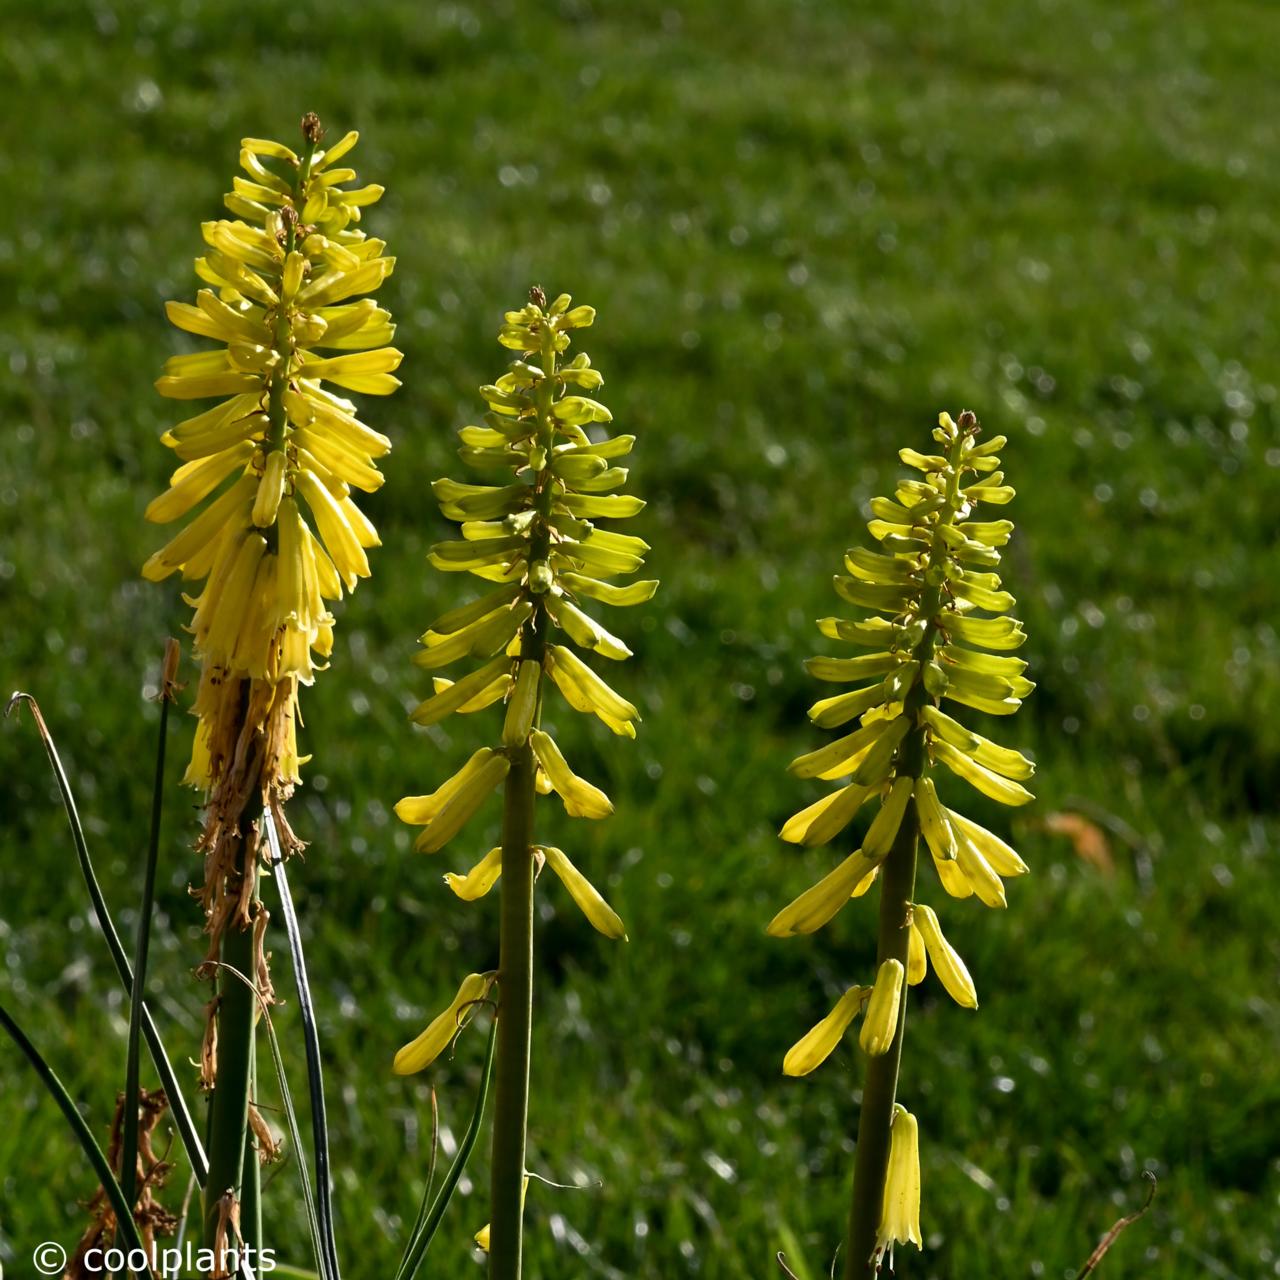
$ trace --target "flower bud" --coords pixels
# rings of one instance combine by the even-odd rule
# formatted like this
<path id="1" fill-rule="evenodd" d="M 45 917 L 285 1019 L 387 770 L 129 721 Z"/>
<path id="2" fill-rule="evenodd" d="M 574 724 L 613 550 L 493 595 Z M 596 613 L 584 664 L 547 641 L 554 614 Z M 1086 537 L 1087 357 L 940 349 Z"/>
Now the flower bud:
<path id="1" fill-rule="evenodd" d="M 880 965 L 867 1007 L 860 1035 L 860 1045 L 870 1057 L 880 1056 L 889 1050 L 898 1030 L 901 999 L 904 977 L 904 967 L 899 960 L 890 957 Z"/>

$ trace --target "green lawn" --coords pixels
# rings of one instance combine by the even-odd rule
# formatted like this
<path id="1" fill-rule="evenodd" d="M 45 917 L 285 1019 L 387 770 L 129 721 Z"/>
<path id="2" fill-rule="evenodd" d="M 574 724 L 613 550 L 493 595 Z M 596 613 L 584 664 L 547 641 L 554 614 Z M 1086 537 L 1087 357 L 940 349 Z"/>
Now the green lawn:
<path id="1" fill-rule="evenodd" d="M 1027 626 L 1036 695 L 1000 736 L 1036 755 L 1039 803 L 1015 814 L 971 808 L 1014 839 L 1035 874 L 1011 886 L 1008 913 L 947 903 L 943 921 L 978 982 L 982 1010 L 965 1014 L 929 983 L 912 1006 L 901 1096 L 921 1118 L 926 1248 L 900 1269 L 918 1277 L 1069 1277 L 1155 1170 L 1158 1200 L 1103 1264 L 1105 1276 L 1253 1277 L 1280 1272 L 1279 638 L 1280 324 L 1280 9 L 1259 2 L 916 2 L 423 4 L 0 3 L 10 123 L 0 161 L 0 687 L 35 692 L 60 742 L 119 924 L 134 927 L 157 708 L 149 702 L 165 638 L 188 619 L 174 584 L 144 584 L 137 568 L 164 536 L 141 519 L 172 465 L 158 435 L 182 414 L 151 388 L 164 357 L 182 347 L 161 302 L 193 295 L 200 220 L 217 216 L 243 134 L 291 137 L 304 108 L 363 134 L 355 165 L 389 192 L 365 222 L 400 259 L 382 295 L 398 321 L 405 387 L 364 416 L 395 439 L 384 488 L 365 504 L 384 538 L 371 579 L 341 609 L 333 668 L 304 699 L 311 764 L 293 816 L 311 850 L 293 874 L 322 1019 L 346 1275 L 388 1276 L 420 1193 L 429 1123 L 428 1080 L 391 1077 L 390 1058 L 469 972 L 495 963 L 497 899 L 461 905 L 441 883 L 497 831 L 496 805 L 452 852 L 420 858 L 389 808 L 403 794 L 431 789 L 497 726 L 496 715 L 419 732 L 405 718 L 428 682 L 409 662 L 419 632 L 468 588 L 427 568 L 424 549 L 443 533 L 428 481 L 461 472 L 452 431 L 482 412 L 475 389 L 505 368 L 496 325 L 535 281 L 599 308 L 589 349 L 620 427 L 640 436 L 632 474 L 660 596 L 615 621 L 638 655 L 619 677 L 646 717 L 635 745 L 566 721 L 567 748 L 614 796 L 618 817 L 589 827 L 542 806 L 544 827 L 605 890 L 628 924 L 629 944 L 605 943 L 551 885 L 541 895 L 531 1166 L 568 1189 L 530 1188 L 529 1276 L 766 1278 L 781 1248 L 802 1280 L 824 1277 L 844 1226 L 859 1074 L 853 1041 L 807 1081 L 783 1080 L 781 1054 L 869 964 L 875 934 L 868 900 L 811 940 L 772 941 L 762 925 L 834 857 L 780 844 L 777 826 L 819 791 L 786 775 L 786 761 L 818 740 L 803 711 L 817 694 L 800 660 L 827 647 L 811 623 L 837 607 L 828 578 L 862 530 L 866 499 L 893 486 L 899 445 L 925 446 L 937 409 L 973 407 L 1007 446 L 1019 530 L 1004 569 Z M 109 975 L 33 728 L 25 715 L 0 731 L 0 990 L 104 1132 L 123 1071 L 125 1006 Z M 75 1242 L 93 1177 L 13 1048 L 0 1045 L 0 1261 L 20 1277 L 38 1241 Z M 177 791 L 175 758 L 151 989 L 175 1059 L 194 1056 L 200 1034 L 194 795 Z M 486 1218 L 487 1159 L 476 1160 L 426 1274 L 481 1275 L 468 1241 Z M 432 1073 L 451 1142 L 464 1127 L 484 1045 L 475 1034 Z M 293 1169 L 285 1165 L 268 1191 L 269 1236 L 292 1262 L 307 1260 Z M 1110 869 L 1081 858 L 1048 816 L 1082 813 L 1106 835 Z M 293 1001 L 275 1015 L 285 1041 L 298 1045 Z M 181 716 L 172 751 L 188 750 L 192 722 Z"/>

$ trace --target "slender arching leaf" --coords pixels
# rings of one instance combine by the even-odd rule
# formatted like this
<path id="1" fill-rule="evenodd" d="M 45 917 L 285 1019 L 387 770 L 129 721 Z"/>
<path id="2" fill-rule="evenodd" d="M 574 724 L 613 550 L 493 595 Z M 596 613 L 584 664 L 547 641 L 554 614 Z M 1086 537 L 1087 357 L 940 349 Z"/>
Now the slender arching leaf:
<path id="1" fill-rule="evenodd" d="M 443 1183 L 420 1227 L 408 1242 L 404 1256 L 394 1280 L 412 1280 L 417 1273 L 457 1186 L 480 1132 L 490 1084 L 497 1037 L 497 1016 L 492 1023 L 474 1111 L 470 1123 Z M 428 1185 L 426 1196 L 431 1193 Z"/>
<path id="2" fill-rule="evenodd" d="M 94 1138 L 90 1129 L 61 1081 L 21 1028 L 4 1007 L 0 1004 L 0 1025 L 23 1052 L 44 1086 L 57 1103 L 73 1133 L 92 1165 L 102 1187 L 110 1202 L 127 1249 L 131 1250 L 143 1248 L 130 1207 L 105 1155 Z M 151 1272 L 148 1266 L 142 1273 L 149 1276 Z"/>
<path id="3" fill-rule="evenodd" d="M 274 878 L 278 889 L 293 966 L 302 1020 L 314 1143 L 318 1225 L 330 1274 L 336 1280 L 340 1275 L 333 1224 L 327 1121 L 318 1033 L 298 921 L 288 884 L 282 851 L 273 818 L 268 807 L 263 816 L 270 851 Z"/>
<path id="4" fill-rule="evenodd" d="M 53 771 L 67 816 L 81 869 L 95 913 L 126 995 L 132 1000 L 133 974 L 95 874 L 72 791 L 54 742 L 34 697 L 24 692 L 16 692 L 7 704 L 6 715 L 23 701 L 30 707 Z M 168 1098 L 171 1113 L 199 1184 L 203 1187 L 207 1174 L 207 1160 L 204 1149 L 160 1036 L 145 1002 L 140 1009 L 141 1025 L 155 1067 Z"/>

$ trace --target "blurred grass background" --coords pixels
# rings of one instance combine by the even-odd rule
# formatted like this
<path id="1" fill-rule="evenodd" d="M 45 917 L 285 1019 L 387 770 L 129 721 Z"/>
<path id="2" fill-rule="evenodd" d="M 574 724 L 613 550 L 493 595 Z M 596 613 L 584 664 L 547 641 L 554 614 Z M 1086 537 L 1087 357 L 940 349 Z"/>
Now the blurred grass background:
<path id="1" fill-rule="evenodd" d="M 4 0 L 0 66 L 10 90 L 0 215 L 0 684 L 39 696 L 72 773 L 105 886 L 130 931 L 144 838 L 161 645 L 188 617 L 173 585 L 144 585 L 137 567 L 164 536 L 140 517 L 172 465 L 157 436 L 182 414 L 151 389 L 161 362 L 184 343 L 163 321 L 162 301 L 192 296 L 200 220 L 218 216 L 242 134 L 292 137 L 304 108 L 363 135 L 354 163 L 389 192 L 365 223 L 400 259 L 381 296 L 399 321 L 405 388 L 364 415 L 396 440 L 384 488 L 365 504 L 384 538 L 369 581 L 341 608 L 334 667 L 304 700 L 311 762 L 294 821 L 312 848 L 294 875 L 324 1031 L 345 1265 L 353 1278 L 388 1275 L 421 1187 L 429 1122 L 427 1081 L 392 1079 L 389 1059 L 470 971 L 495 963 L 496 900 L 460 905 L 439 879 L 490 845 L 497 808 L 440 858 L 415 857 L 389 806 L 436 784 L 497 721 L 414 731 L 404 716 L 427 686 L 409 662 L 417 633 L 469 588 L 428 571 L 423 552 L 443 531 L 427 484 L 460 469 L 451 432 L 481 412 L 474 389 L 505 367 L 495 327 L 534 281 L 600 308 L 587 341 L 619 426 L 640 436 L 632 476 L 662 593 L 617 623 L 638 654 L 619 679 L 646 715 L 634 747 L 566 723 L 569 752 L 615 796 L 618 817 L 588 827 L 543 806 L 544 831 L 578 858 L 628 921 L 630 944 L 605 944 L 552 885 L 543 886 L 530 1167 L 577 1190 L 530 1189 L 529 1275 L 767 1277 L 781 1248 L 802 1280 L 824 1276 L 843 1229 L 859 1076 L 852 1042 L 807 1082 L 781 1078 L 781 1054 L 868 965 L 875 937 L 864 903 L 812 940 L 768 941 L 762 924 L 837 853 L 783 847 L 773 833 L 818 791 L 785 775 L 789 758 L 814 743 L 802 657 L 825 648 L 811 621 L 834 610 L 828 577 L 898 473 L 896 447 L 923 444 L 938 409 L 970 407 L 1005 434 L 1019 531 L 1007 562 L 1039 690 L 1002 735 L 1038 758 L 1038 803 L 1027 811 L 969 810 L 1012 836 L 1033 869 L 998 915 L 927 889 L 976 978 L 984 1007 L 968 1016 L 928 984 L 914 1001 L 901 1095 L 922 1121 L 927 1251 L 899 1262 L 911 1276 L 1069 1277 L 1154 1169 L 1161 1193 L 1103 1265 L 1111 1277 L 1280 1274 L 1280 934 L 1276 887 L 1280 454 L 1277 399 L 1280 10 L 1244 0 L 996 3 L 655 3 L 226 5 Z M 123 1072 L 124 1005 L 112 984 L 33 727 L 25 716 L 0 732 L 0 923 L 5 995 L 104 1132 Z M 0 1046 L 0 1260 L 19 1277 L 37 1241 L 75 1242 L 92 1179 L 53 1108 L 11 1048 Z M 195 1055 L 200 1032 L 194 797 L 173 790 L 150 989 L 176 1059 Z M 487 1216 L 480 1158 L 429 1262 L 429 1274 L 480 1275 L 468 1240 Z M 474 1034 L 435 1072 L 449 1146 L 465 1123 L 483 1044 Z M 307 1255 L 292 1168 L 269 1191 L 270 1239 L 294 1263 Z M 192 727 L 184 718 L 172 735 L 175 779 Z M 291 1002 L 276 1012 L 286 1039 L 298 1031 Z"/>

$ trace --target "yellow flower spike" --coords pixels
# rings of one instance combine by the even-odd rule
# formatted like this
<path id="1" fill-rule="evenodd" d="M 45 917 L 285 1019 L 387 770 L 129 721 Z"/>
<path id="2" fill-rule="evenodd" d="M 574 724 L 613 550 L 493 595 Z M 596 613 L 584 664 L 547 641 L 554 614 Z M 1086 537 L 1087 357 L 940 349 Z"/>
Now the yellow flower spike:
<path id="1" fill-rule="evenodd" d="M 976 417 L 967 411 L 955 419 L 943 412 L 928 448 L 905 448 L 898 456 L 915 474 L 896 485 L 891 496 L 871 498 L 867 530 L 875 545 L 848 548 L 833 585 L 838 598 L 864 612 L 852 617 L 824 617 L 817 622 L 821 635 L 856 652 L 818 656 L 804 663 L 810 676 L 840 687 L 810 707 L 811 721 L 840 735 L 791 762 L 793 775 L 841 782 L 786 822 L 781 838 L 810 846 L 823 843 L 843 829 L 873 792 L 882 800 L 858 851 L 778 914 L 768 927 L 776 937 L 808 932 L 827 923 L 848 899 L 881 885 L 877 955 L 884 958 L 859 1038 L 868 1052 L 860 1134 L 887 1135 L 891 1124 L 909 1125 L 914 1154 L 914 1121 L 892 1119 L 900 1055 L 888 1053 L 902 1013 L 903 986 L 922 982 L 931 964 L 959 1004 L 977 1006 L 971 977 L 941 934 L 935 915 L 909 902 L 922 835 L 944 889 L 952 898 L 976 897 L 990 907 L 1006 905 L 1003 877 L 1025 873 L 1026 865 L 1010 845 L 945 805 L 936 779 L 954 774 L 990 798 L 1015 806 L 1032 799 L 1024 784 L 1035 774 L 1032 760 L 971 730 L 941 708 L 944 701 L 992 715 L 1012 715 L 1034 688 L 1016 651 L 1026 639 L 1022 624 L 1008 613 L 1016 602 L 1000 581 L 1002 553 L 1014 530 L 1010 520 L 983 518 L 982 503 L 1002 505 L 1014 498 L 997 455 L 1007 442 L 999 436 L 983 442 Z M 918 1172 L 911 1221 L 877 1244 L 885 1168 L 864 1163 L 856 1176 L 847 1250 L 850 1259 L 868 1258 L 891 1239 L 918 1238 Z"/>
<path id="2" fill-rule="evenodd" d="M 465 876 L 447 872 L 442 879 L 458 897 L 465 901 L 474 901 L 486 895 L 498 881 L 501 873 L 501 848 L 497 847 L 489 851 Z"/>
<path id="3" fill-rule="evenodd" d="M 454 713 L 476 713 L 505 700 L 498 757 L 506 764 L 502 850 L 448 884 L 464 897 L 498 882 L 502 900 L 500 949 L 504 960 L 503 1009 L 517 1011 L 497 1045 L 495 1084 L 500 1118 L 493 1136 L 493 1266 L 495 1273 L 514 1274 L 518 1257 L 533 969 L 522 963 L 507 971 L 506 957 L 531 955 L 538 867 L 545 859 L 595 928 L 610 937 L 625 937 L 622 922 L 562 852 L 535 840 L 537 797 L 557 792 L 569 817 L 604 819 L 614 811 L 606 793 L 574 772 L 542 723 L 550 692 L 559 735 L 564 708 L 594 716 L 620 737 L 635 737 L 639 710 L 596 672 L 598 658 L 621 662 L 631 654 L 627 643 L 596 617 L 595 604 L 628 607 L 651 599 L 657 582 L 612 582 L 641 568 L 649 544 L 601 525 L 638 515 L 644 502 L 621 492 L 629 473 L 616 462 L 632 451 L 634 436 L 611 434 L 612 413 L 594 397 L 604 380 L 584 353 L 568 355 L 575 333 L 593 323 L 595 311 L 533 289 L 527 305 L 505 313 L 497 341 L 514 356 L 506 372 L 479 390 L 487 411 L 459 431 L 459 458 L 479 475 L 475 482 L 442 478 L 431 486 L 444 516 L 459 527 L 456 535 L 429 548 L 427 561 L 442 573 L 470 575 L 483 583 L 478 598 L 451 609 L 422 635 L 418 664 L 435 673 L 470 658 L 482 663 L 453 680 L 433 675 L 434 692 L 411 715 L 419 725 L 435 725 Z M 309 366 L 351 387 L 391 386 L 392 355 L 358 361 L 339 356 Z M 418 847 L 453 811 L 437 810 L 439 795 L 401 801 L 400 817 L 428 824 Z M 358 484 L 358 473 L 329 448 L 317 444 L 310 454 L 330 475 L 315 474 L 321 485 Z M 310 395 L 306 410 L 352 444 L 341 404 L 326 405 Z M 299 299 L 328 297 L 331 285 L 324 274 L 301 285 Z M 363 196 L 346 198 L 342 208 L 358 209 Z"/>
<path id="4" fill-rule="evenodd" d="M 887 1251 L 891 1271 L 893 1247 L 897 1244 L 912 1244 L 922 1248 L 920 1224 L 921 1182 L 917 1120 L 900 1104 L 895 1104 L 890 1132 L 890 1147 L 879 1226 L 875 1246 L 875 1271 L 880 1271 L 880 1259 Z"/>
<path id="5" fill-rule="evenodd" d="M 209 220 L 200 229 L 207 249 L 194 263 L 203 284 L 192 304 L 171 302 L 165 309 L 174 326 L 216 346 L 166 360 L 156 390 L 177 401 L 222 400 L 166 431 L 161 440 L 183 461 L 168 491 L 147 508 L 148 519 L 168 522 L 200 511 L 143 566 L 143 576 L 156 581 L 175 571 L 204 587 L 187 598 L 195 610 L 191 629 L 202 671 L 194 710 L 199 719 L 186 780 L 206 790 L 204 830 L 199 845 L 206 872 L 200 895 L 210 937 L 207 973 L 219 961 L 256 975 L 268 1000 L 271 990 L 263 938 L 266 921 L 256 889 L 259 843 L 269 814 L 286 854 L 301 847 L 283 815 L 304 761 L 297 750 L 298 683 L 310 682 L 333 646 L 333 618 L 324 605 L 369 572 L 364 550 L 377 544 L 377 533 L 350 500 L 348 486 L 377 487 L 371 459 L 386 451 L 355 417 L 356 405 L 332 396 L 323 383 L 384 393 L 399 384 L 390 375 L 401 359 L 385 326 L 355 338 L 369 311 L 353 298 L 378 286 L 394 263 L 353 224 L 372 189 L 342 189 L 354 171 L 319 173 L 320 122 L 310 114 L 302 120 L 303 147 L 245 138 L 239 160 L 249 178 L 236 178 L 224 202 L 231 217 Z M 214 1002 L 217 1050 L 204 1064 L 202 1086 L 214 1089 L 225 1061 L 233 1079 L 246 1079 L 256 1009 L 225 1000 Z M 209 1138 L 210 1200 L 240 1177 L 244 1129 L 214 1125 Z M 319 294 L 326 304 L 348 299 L 360 318 L 348 328 L 347 357 L 326 352 L 326 332 L 342 328 L 341 309 L 317 314 Z M 305 501 L 327 550 L 301 517 L 294 495 Z"/>
<path id="6" fill-rule="evenodd" d="M 783 1073 L 796 1078 L 809 1074 L 830 1056 L 850 1024 L 860 1011 L 871 988 L 852 986 L 844 993 L 829 1014 L 818 1023 L 789 1050 L 784 1059 Z"/>
<path id="7" fill-rule="evenodd" d="M 447 1048 L 463 1024 L 463 1020 L 477 1004 L 485 1000 L 496 979 L 495 972 L 469 974 L 463 981 L 450 1005 L 432 1020 L 420 1035 L 396 1053 L 393 1064 L 393 1072 L 398 1075 L 409 1075 L 424 1070 Z"/>
<path id="8" fill-rule="evenodd" d="M 887 1052 L 897 1032 L 905 972 L 903 964 L 896 959 L 891 958 L 882 962 L 877 972 L 875 983 L 868 1001 L 860 1036 L 860 1043 L 864 1051 L 873 1058 Z"/>
<path id="9" fill-rule="evenodd" d="M 539 846 L 547 864 L 561 881 L 580 910 L 595 929 L 607 937 L 617 940 L 627 940 L 624 923 L 594 887 L 570 861 L 562 850 L 549 846 Z"/>
<path id="10" fill-rule="evenodd" d="M 346 495 L 348 482 L 368 491 L 382 482 L 372 460 L 388 450 L 388 439 L 357 421 L 355 404 L 332 395 L 324 383 L 382 393 L 394 388 L 400 353 L 386 343 L 392 331 L 386 311 L 354 296 L 377 287 L 395 263 L 344 214 L 304 218 L 321 192 L 323 208 L 361 197 L 341 189 L 355 174 L 323 171 L 319 121 L 306 117 L 301 149 L 266 139 L 244 139 L 239 157 L 249 179 L 236 178 L 225 202 L 231 217 L 206 221 L 200 230 L 207 249 L 195 264 L 204 283 L 193 303 L 169 302 L 165 312 L 176 328 L 217 344 L 212 350 L 172 356 L 156 385 L 161 394 L 183 401 L 217 397 L 222 401 L 166 431 L 161 440 L 183 460 L 169 491 L 147 507 L 148 520 L 173 521 L 206 504 L 142 569 L 153 581 L 179 570 L 188 581 L 208 580 L 197 598 L 193 630 L 197 655 L 225 690 L 248 680 L 245 696 L 198 700 L 199 727 L 189 778 L 211 789 L 207 837 L 216 844 L 240 828 L 240 814 L 221 811 L 257 788 L 271 805 L 287 845 L 292 843 L 280 808 L 296 781 L 296 681 L 310 683 L 332 646 L 332 617 L 325 605 L 369 573 L 365 549 L 377 543 L 376 533 Z M 223 779 L 232 761 L 249 770 L 263 754 L 234 749 L 240 733 L 267 735 L 260 778 Z M 330 301 L 349 300 L 318 312 L 313 297 L 320 280 Z M 308 505 L 324 547 L 298 509 L 295 493 Z M 210 912 L 220 890 L 210 882 L 203 897 Z"/>
<path id="11" fill-rule="evenodd" d="M 917 903 L 912 907 L 913 933 L 921 937 L 935 972 L 947 992 L 957 1004 L 970 1009 L 977 1009 L 978 1003 L 975 986 L 964 962 L 943 936 L 936 913 L 928 906 Z"/>

